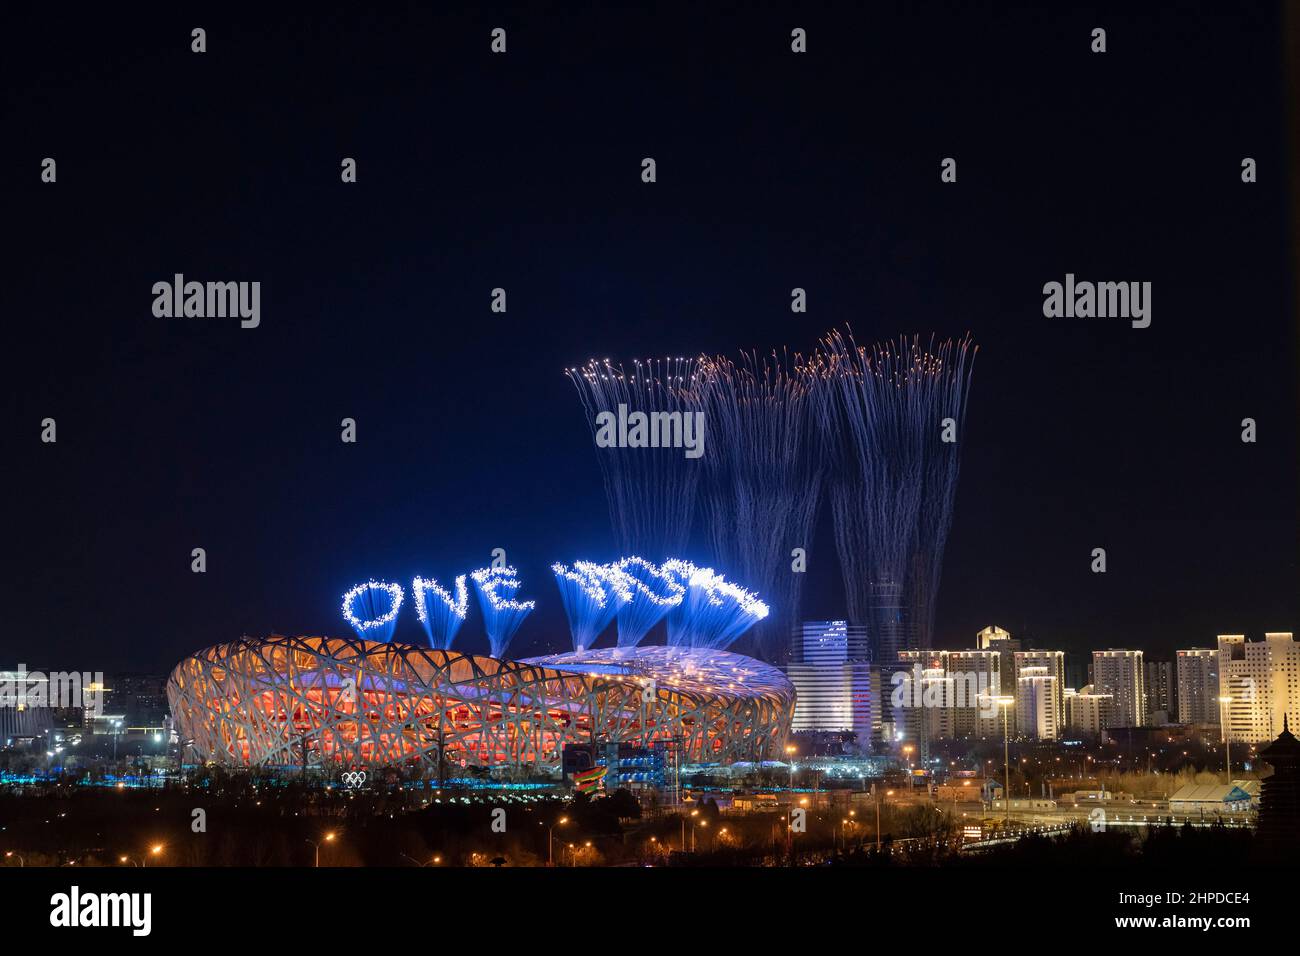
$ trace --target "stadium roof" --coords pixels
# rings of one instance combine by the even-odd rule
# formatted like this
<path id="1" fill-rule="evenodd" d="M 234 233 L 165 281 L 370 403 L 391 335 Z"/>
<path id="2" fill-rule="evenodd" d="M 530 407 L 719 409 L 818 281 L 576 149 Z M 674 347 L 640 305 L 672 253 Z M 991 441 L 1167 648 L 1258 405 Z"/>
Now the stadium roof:
<path id="1" fill-rule="evenodd" d="M 784 673 L 772 666 L 749 657 L 720 650 L 653 645 L 626 648 L 612 647 L 570 652 L 525 659 L 519 663 L 539 665 L 562 671 L 590 674 L 621 674 L 651 678 L 686 692 L 719 694 L 730 697 L 745 698 L 769 695 L 792 696 L 795 689 Z"/>

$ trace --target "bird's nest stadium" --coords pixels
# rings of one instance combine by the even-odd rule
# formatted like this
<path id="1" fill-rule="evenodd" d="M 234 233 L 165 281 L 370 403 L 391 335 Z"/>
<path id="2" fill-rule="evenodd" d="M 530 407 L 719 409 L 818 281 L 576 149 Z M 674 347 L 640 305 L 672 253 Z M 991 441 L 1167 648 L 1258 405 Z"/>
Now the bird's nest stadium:
<path id="1" fill-rule="evenodd" d="M 595 649 L 513 661 L 398 643 L 346 638 L 270 636 L 264 639 L 245 638 L 210 647 L 184 659 L 171 673 L 166 691 L 179 735 L 198 757 L 227 766 L 371 767 L 438 764 L 440 748 L 448 766 L 557 769 L 565 743 L 622 742 L 644 745 L 665 741 L 691 762 L 726 762 L 774 757 L 783 748 L 791 723 L 796 693 L 785 675 L 772 666 L 731 652 L 661 646 Z"/>

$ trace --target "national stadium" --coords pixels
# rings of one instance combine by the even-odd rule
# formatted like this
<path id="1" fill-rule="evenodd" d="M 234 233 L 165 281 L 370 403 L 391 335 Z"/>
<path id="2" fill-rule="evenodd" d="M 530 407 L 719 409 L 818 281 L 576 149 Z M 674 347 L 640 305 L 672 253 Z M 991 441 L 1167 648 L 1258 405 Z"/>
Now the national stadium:
<path id="1" fill-rule="evenodd" d="M 436 768 L 441 747 L 448 767 L 557 769 L 566 743 L 671 743 L 690 762 L 727 762 L 775 755 L 786 742 L 794 706 L 794 688 L 780 671 L 756 660 L 724 651 L 663 646 L 607 648 L 515 661 L 414 645 L 354 638 L 272 636 L 262 639 L 242 639 L 210 647 L 184 659 L 171 674 L 166 690 L 180 737 L 202 759 L 226 766 L 341 768 L 413 765 Z"/>

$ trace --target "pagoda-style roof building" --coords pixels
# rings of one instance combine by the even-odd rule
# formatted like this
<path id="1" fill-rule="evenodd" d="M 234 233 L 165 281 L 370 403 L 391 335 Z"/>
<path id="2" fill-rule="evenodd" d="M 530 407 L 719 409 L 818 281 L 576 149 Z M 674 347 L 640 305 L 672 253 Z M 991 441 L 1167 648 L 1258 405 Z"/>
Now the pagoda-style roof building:
<path id="1" fill-rule="evenodd" d="M 1284 715 L 1284 728 L 1279 737 L 1258 753 L 1258 758 L 1272 767 L 1274 773 L 1262 781 L 1257 839 L 1272 852 L 1300 849 L 1300 741 L 1290 732 L 1287 720 Z"/>

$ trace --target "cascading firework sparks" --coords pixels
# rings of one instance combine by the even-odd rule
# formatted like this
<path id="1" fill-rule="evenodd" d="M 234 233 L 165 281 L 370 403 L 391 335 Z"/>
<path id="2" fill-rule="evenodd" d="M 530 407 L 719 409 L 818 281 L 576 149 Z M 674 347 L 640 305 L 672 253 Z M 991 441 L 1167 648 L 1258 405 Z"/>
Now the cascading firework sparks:
<path id="1" fill-rule="evenodd" d="M 405 593 L 399 584 L 372 581 L 357 585 L 344 594 L 342 600 L 342 611 L 345 618 L 361 638 L 368 640 L 390 641 L 395 630 L 397 619 Z"/>
<path id="2" fill-rule="evenodd" d="M 577 560 L 571 568 L 559 563 L 552 565 L 570 627 L 574 651 L 581 651 L 591 648 L 599 636 L 610 624 L 618 613 L 633 597 L 632 585 L 624 574 L 613 572 L 605 566 Z"/>
<path id="3" fill-rule="evenodd" d="M 489 641 L 491 656 L 501 659 L 523 621 L 535 608 L 535 601 L 520 602 L 513 598 L 521 586 L 514 567 L 478 569 L 471 574 L 479 600 Z"/>
<path id="4" fill-rule="evenodd" d="M 431 648 L 449 650 L 460 627 L 466 619 L 468 608 L 468 596 L 465 575 L 459 575 L 454 580 L 455 598 L 434 579 L 415 578 L 412 585 L 412 597 L 419 620 L 429 638 Z"/>
<path id="5" fill-rule="evenodd" d="M 693 522 L 700 468 L 698 461 L 686 459 L 681 448 L 657 447 L 597 447 L 597 454 L 605 484 L 612 524 L 623 553 L 678 554 L 687 543 Z M 598 435 L 597 418 L 601 413 L 618 413 L 621 405 L 629 412 L 687 414 L 696 407 L 689 393 L 695 379 L 696 359 L 668 358 L 633 361 L 631 369 L 592 359 L 585 366 L 566 370 L 578 392 L 594 436 Z"/>
<path id="6" fill-rule="evenodd" d="M 772 353 L 766 357 L 743 353 L 739 364 L 720 356 L 699 361 L 693 394 L 706 415 L 713 440 L 706 446 L 707 485 L 703 499 L 716 561 L 773 600 L 775 612 L 751 637 L 755 654 L 770 661 L 784 656 L 798 616 L 804 574 L 792 567 L 795 548 L 808 550 L 822 485 L 817 426 L 823 416 L 824 391 L 822 378 L 809 373 L 798 355 Z"/>
<path id="7" fill-rule="evenodd" d="M 672 646 L 715 649 L 725 649 L 743 634 L 768 616 L 770 608 L 753 593 L 730 582 L 710 568 L 700 568 L 686 561 L 674 559 L 661 565 L 664 571 L 675 576 L 686 590 L 683 601 L 667 613 L 668 644 Z"/>
<path id="8" fill-rule="evenodd" d="M 686 592 L 685 587 L 671 574 L 643 558 L 630 556 L 605 567 L 605 572 L 617 578 L 624 589 L 630 593 L 630 599 L 623 603 L 617 612 L 619 648 L 636 646 L 657 623 L 672 609 L 681 604 Z"/>
<path id="9" fill-rule="evenodd" d="M 962 436 L 975 348 L 968 339 L 922 342 L 918 336 L 863 348 L 836 330 L 824 338 L 809 371 L 820 378 L 829 392 L 822 420 L 829 450 L 836 453 L 835 474 L 829 493 L 850 618 L 866 624 L 879 663 L 896 663 L 898 649 L 932 646 L 934 609 L 958 477 L 960 441 L 944 441 L 944 419 L 952 419 L 954 436 Z"/>

